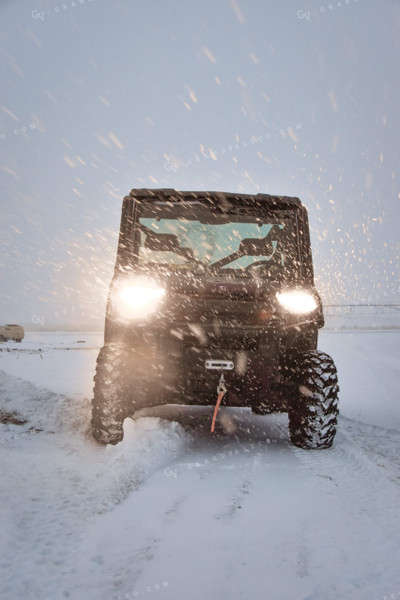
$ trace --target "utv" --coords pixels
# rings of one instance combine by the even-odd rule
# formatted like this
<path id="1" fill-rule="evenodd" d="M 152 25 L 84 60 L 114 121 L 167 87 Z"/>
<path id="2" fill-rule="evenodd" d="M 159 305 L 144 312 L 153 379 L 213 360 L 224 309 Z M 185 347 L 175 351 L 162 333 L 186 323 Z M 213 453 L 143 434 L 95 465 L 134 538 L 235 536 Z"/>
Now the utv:
<path id="1" fill-rule="evenodd" d="M 0 342 L 3 342 L 11 340 L 15 341 L 20 343 L 24 337 L 24 330 L 22 326 L 15 324 L 8 324 L 6 325 L 0 326 Z"/>
<path id="2" fill-rule="evenodd" d="M 262 194 L 252 195 L 216 192 L 184 192 L 171 189 L 134 189 L 124 198 L 115 271 L 110 288 L 106 314 L 104 343 L 97 360 L 92 411 L 92 429 L 94 438 L 101 443 L 117 443 L 123 438 L 123 420 L 139 409 L 164 404 L 215 405 L 213 426 L 219 405 L 249 407 L 256 414 L 288 412 L 291 442 L 300 448 L 330 448 L 335 435 L 338 413 L 338 388 L 336 368 L 331 357 L 317 349 L 318 329 L 324 325 L 321 299 L 315 289 L 307 212 L 300 199 Z"/>

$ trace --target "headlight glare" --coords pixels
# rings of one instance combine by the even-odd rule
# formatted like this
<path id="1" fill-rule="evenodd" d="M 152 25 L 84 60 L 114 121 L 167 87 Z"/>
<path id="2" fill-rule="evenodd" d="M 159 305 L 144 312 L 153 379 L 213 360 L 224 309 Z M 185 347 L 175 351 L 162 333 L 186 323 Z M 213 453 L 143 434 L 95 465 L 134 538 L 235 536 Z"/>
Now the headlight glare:
<path id="1" fill-rule="evenodd" d="M 276 294 L 279 303 L 284 309 L 293 314 L 303 315 L 314 311 L 318 305 L 314 296 L 309 292 L 302 290 L 290 290 Z"/>
<path id="2" fill-rule="evenodd" d="M 117 305 L 118 311 L 123 317 L 132 318 L 144 318 L 157 310 L 165 294 L 166 290 L 156 282 L 151 280 L 137 280 L 139 281 L 128 283 L 117 291 Z"/>

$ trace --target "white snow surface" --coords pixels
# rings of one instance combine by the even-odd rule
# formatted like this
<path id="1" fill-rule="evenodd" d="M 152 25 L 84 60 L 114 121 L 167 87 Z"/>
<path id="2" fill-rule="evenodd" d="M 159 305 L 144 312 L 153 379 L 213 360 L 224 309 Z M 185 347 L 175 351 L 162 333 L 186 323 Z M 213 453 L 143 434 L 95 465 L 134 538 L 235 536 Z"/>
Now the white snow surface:
<path id="1" fill-rule="evenodd" d="M 101 447 L 90 436 L 90 400 L 95 361 L 103 337 L 92 333 L 29 333 L 21 344 L 6 343 L 0 346 L 0 412 L 27 421 L 22 424 L 0 423 L 0 597 L 4 600 L 27 599 L 54 600 L 109 600 L 141 598 L 165 600 L 243 599 L 304 600 L 380 600 L 400 597 L 400 474 L 399 470 L 400 394 L 400 331 L 322 331 L 319 347 L 334 357 L 339 373 L 341 414 L 337 436 L 331 450 L 303 451 L 289 444 L 286 415 L 254 416 L 246 409 L 220 409 L 216 433 L 209 433 L 212 409 L 170 406 L 142 412 L 135 420 L 126 419 L 124 440 L 115 446 Z"/>

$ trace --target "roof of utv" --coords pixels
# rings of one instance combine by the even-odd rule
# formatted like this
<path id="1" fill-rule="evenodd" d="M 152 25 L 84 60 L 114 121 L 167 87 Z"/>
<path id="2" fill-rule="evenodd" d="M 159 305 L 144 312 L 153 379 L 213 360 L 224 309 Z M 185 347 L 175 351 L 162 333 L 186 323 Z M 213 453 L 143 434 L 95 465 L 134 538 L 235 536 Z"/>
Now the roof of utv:
<path id="1" fill-rule="evenodd" d="M 150 189 L 146 188 L 140 189 L 132 189 L 129 196 L 139 200 L 156 201 L 161 199 L 180 200 L 185 200 L 206 198 L 215 201 L 219 200 L 222 202 L 232 200 L 242 200 L 246 203 L 250 203 L 254 201 L 268 204 L 272 208 L 278 209 L 303 208 L 304 206 L 298 198 L 285 196 L 275 196 L 267 194 L 258 194 L 254 195 L 250 194 L 233 193 L 214 191 L 180 191 L 170 188 Z"/>

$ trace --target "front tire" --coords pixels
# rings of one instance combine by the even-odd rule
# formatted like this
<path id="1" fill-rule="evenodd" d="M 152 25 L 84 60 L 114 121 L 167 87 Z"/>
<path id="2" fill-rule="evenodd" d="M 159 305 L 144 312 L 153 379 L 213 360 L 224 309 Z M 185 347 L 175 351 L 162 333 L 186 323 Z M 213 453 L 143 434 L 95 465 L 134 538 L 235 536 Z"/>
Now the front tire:
<path id="1" fill-rule="evenodd" d="M 130 392 L 127 377 L 126 361 L 127 354 L 123 347 L 115 343 L 101 348 L 97 361 L 96 371 L 94 379 L 94 393 L 92 403 L 92 436 L 101 444 L 115 444 L 123 440 L 123 423 L 125 418 L 134 412 L 130 405 Z"/>
<path id="2" fill-rule="evenodd" d="M 301 363 L 296 377 L 297 395 L 289 410 L 289 428 L 291 442 L 298 447 L 306 449 L 321 449 L 328 448 L 332 445 L 336 432 L 338 413 L 338 394 L 339 388 L 336 367 L 331 357 L 327 354 L 317 350 L 307 352 L 300 357 Z"/>

